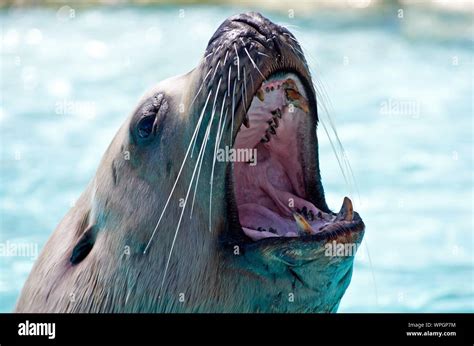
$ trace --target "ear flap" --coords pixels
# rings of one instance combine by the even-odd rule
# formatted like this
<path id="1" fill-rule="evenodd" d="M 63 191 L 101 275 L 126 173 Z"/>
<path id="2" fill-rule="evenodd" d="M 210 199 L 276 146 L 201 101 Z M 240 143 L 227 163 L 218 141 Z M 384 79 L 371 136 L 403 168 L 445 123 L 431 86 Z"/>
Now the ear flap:
<path id="1" fill-rule="evenodd" d="M 71 265 L 75 265 L 79 263 L 88 255 L 92 248 L 95 242 L 96 234 L 96 225 L 91 225 L 86 229 L 76 245 L 75 246 L 72 252 L 70 259 Z"/>

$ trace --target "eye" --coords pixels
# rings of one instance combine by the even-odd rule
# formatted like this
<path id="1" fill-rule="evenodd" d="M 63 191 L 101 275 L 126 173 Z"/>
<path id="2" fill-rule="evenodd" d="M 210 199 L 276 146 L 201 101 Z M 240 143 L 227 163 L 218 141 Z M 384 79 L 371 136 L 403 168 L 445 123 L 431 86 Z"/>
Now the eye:
<path id="1" fill-rule="evenodd" d="M 139 137 L 143 139 L 147 139 L 152 133 L 153 131 L 153 127 L 156 117 L 155 115 L 150 115 L 144 117 L 140 119 L 137 125 L 137 133 Z"/>
<path id="2" fill-rule="evenodd" d="M 168 109 L 168 104 L 162 93 L 159 93 L 144 101 L 135 114 L 135 119 L 132 123 L 130 130 L 133 137 L 134 137 L 137 144 L 145 145 L 152 142 L 159 132 L 160 126 Z"/>

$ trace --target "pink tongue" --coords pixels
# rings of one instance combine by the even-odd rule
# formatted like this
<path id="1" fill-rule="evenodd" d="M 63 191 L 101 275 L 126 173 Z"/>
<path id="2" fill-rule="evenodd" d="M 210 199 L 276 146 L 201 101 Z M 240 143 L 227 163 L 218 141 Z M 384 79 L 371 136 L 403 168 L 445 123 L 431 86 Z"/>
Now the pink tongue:
<path id="1" fill-rule="evenodd" d="M 267 231 L 255 231 L 255 230 L 244 227 L 243 226 L 243 230 L 245 234 L 253 240 L 255 241 L 266 238 L 273 237 L 278 237 L 278 235 Z"/>
<path id="2" fill-rule="evenodd" d="M 294 203 L 294 208 L 285 207 L 281 200 L 279 201 L 275 201 L 275 205 L 269 205 L 268 200 L 255 201 L 259 204 L 250 202 L 238 206 L 240 221 L 242 226 L 245 227 L 256 230 L 260 227 L 268 231 L 272 227 L 278 235 L 283 236 L 291 232 L 296 232 L 296 224 L 292 214 L 292 210 L 301 209 L 305 206 L 308 211 L 312 211 L 315 218 L 311 221 L 307 220 L 313 227 L 315 231 L 324 225 L 326 221 L 316 217 L 320 211 L 313 204 L 298 197 L 292 196 Z M 283 196 L 291 196 L 289 193 L 283 192 L 277 192 Z M 279 210 L 279 207 L 286 208 L 283 210 Z M 276 204 L 278 207 L 274 208 Z"/>
<path id="3" fill-rule="evenodd" d="M 242 226 L 255 230 L 256 230 L 260 227 L 268 231 L 273 228 L 280 237 L 291 231 L 294 231 L 295 223 L 293 219 L 281 217 L 279 214 L 261 205 L 252 203 L 247 203 L 249 204 L 240 205 L 239 208 L 240 221 Z"/>

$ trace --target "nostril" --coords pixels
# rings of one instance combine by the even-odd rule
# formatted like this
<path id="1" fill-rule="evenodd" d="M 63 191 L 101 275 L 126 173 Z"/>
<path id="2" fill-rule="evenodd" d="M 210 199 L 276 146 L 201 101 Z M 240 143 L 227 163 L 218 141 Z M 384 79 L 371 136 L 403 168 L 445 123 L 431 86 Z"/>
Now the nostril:
<path id="1" fill-rule="evenodd" d="M 256 32 L 263 36 L 266 42 L 272 44 L 277 56 L 281 58 L 281 38 L 280 40 L 281 29 L 279 26 L 274 24 L 270 21 L 260 14 L 255 12 L 250 12 L 239 15 L 232 18 L 232 22 L 244 24 L 246 26 L 252 28 Z"/>
<path id="2" fill-rule="evenodd" d="M 243 14 L 236 17 L 231 21 L 244 24 L 250 27 L 260 34 L 266 38 L 270 37 L 272 35 L 272 31 L 268 21 L 261 15 L 257 13 L 252 13 L 248 14 Z"/>

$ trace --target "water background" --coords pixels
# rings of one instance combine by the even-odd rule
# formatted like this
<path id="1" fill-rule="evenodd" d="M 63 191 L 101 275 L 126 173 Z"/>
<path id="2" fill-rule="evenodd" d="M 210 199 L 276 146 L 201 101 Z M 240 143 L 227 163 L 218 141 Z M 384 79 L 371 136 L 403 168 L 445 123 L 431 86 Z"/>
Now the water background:
<path id="1" fill-rule="evenodd" d="M 346 183 L 323 127 L 318 128 L 321 171 L 329 205 L 337 210 L 345 195 L 350 195 L 366 224 L 365 240 L 357 255 L 352 282 L 340 305 L 340 312 L 427 312 L 474 311 L 473 248 L 473 116 L 472 15 L 453 13 L 424 12 L 416 9 L 406 10 L 402 19 L 397 16 L 397 7 L 384 9 L 337 12 L 323 10 L 289 19 L 287 12 L 263 11 L 274 21 L 287 25 L 301 42 L 321 93 L 320 100 L 328 109 L 352 167 L 355 182 Z M 74 10 L 62 7 L 0 10 L 1 35 L 0 178 L 0 243 L 32 243 L 41 248 L 55 227 L 93 176 L 102 155 L 117 130 L 143 93 L 161 79 L 189 71 L 197 64 L 212 33 L 227 16 L 244 11 L 248 7 L 199 6 L 195 7 L 93 7 Z M 2 256 L 0 264 L 0 312 L 11 311 L 33 263 L 28 257 Z M 334 141 L 328 117 L 322 113 L 323 120 Z"/>

